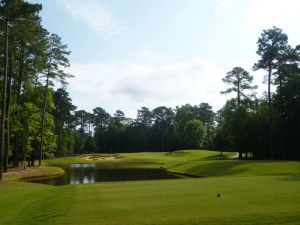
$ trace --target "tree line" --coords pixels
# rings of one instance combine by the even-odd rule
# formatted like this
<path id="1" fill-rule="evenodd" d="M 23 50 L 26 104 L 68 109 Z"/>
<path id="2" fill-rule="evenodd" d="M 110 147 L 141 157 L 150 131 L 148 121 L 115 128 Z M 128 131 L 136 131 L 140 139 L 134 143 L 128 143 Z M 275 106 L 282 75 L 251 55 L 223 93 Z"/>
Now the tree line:
<path id="1" fill-rule="evenodd" d="M 215 135 L 215 146 L 221 149 L 238 151 L 241 159 L 243 153 L 249 153 L 255 158 L 278 159 L 300 159 L 300 154 L 299 143 L 300 131 L 300 45 L 293 47 L 288 44 L 288 37 L 279 27 L 274 27 L 263 31 L 257 42 L 258 47 L 257 52 L 259 59 L 253 66 L 253 70 L 264 70 L 266 73 L 266 82 L 268 87 L 263 97 L 257 98 L 253 91 L 256 87 L 251 85 L 253 78 L 249 73 L 242 68 L 236 67 L 226 75 L 223 81 L 231 86 L 221 94 L 232 92 L 236 93 L 236 97 L 228 101 L 222 109 L 218 112 L 217 127 Z"/>
<path id="2" fill-rule="evenodd" d="M 215 113 L 207 102 L 194 106 L 187 104 L 173 108 L 165 106 L 161 106 L 154 109 L 143 107 L 137 110 L 136 119 L 127 118 L 120 109 L 111 115 L 102 108 L 97 106 L 92 112 L 80 110 L 73 104 L 66 87 L 66 79 L 73 76 L 63 70 L 69 66 L 68 56 L 70 52 L 57 34 L 51 34 L 42 26 L 39 14 L 43 5 L 29 3 L 23 0 L 0 0 L 0 45 L 1 75 L 0 86 L 1 90 L 0 171 L 0 179 L 9 166 L 29 165 L 34 166 L 37 159 L 40 166 L 43 158 L 66 156 L 73 154 L 100 152 L 113 153 L 125 152 L 170 151 L 181 149 L 206 149 L 239 152 L 239 158 L 246 157 L 269 159 L 300 159 L 300 152 L 298 142 L 300 135 L 300 45 L 293 47 L 288 44 L 288 36 L 279 28 L 275 27 L 263 31 L 257 42 L 259 60 L 253 66 L 253 70 L 265 70 L 268 87 L 264 95 L 258 98 L 255 92 L 257 87 L 252 84 L 253 76 L 246 70 L 238 66 L 227 73 L 222 81 L 229 87 L 220 94 L 234 93 L 234 97 L 227 101 L 223 108 Z M 63 87 L 54 90 L 54 81 L 59 81 Z"/>
<path id="3" fill-rule="evenodd" d="M 151 110 L 145 107 L 138 110 L 136 120 L 126 118 L 123 112 L 119 110 L 112 116 L 100 107 L 95 108 L 91 114 L 84 111 L 76 112 L 80 119 L 79 128 L 74 150 L 77 153 L 101 151 L 114 153 L 119 152 L 160 151 L 170 151 L 178 149 L 201 148 L 223 151 L 233 151 L 239 153 L 239 158 L 276 159 L 300 159 L 300 151 L 298 142 L 300 135 L 300 45 L 293 47 L 288 44 L 288 37 L 280 28 L 274 27 L 263 31 L 257 42 L 259 60 L 253 66 L 253 70 L 264 70 L 266 74 L 267 89 L 262 97 L 258 97 L 256 92 L 257 86 L 253 85 L 253 76 L 243 68 L 237 66 L 227 73 L 222 80 L 229 87 L 221 92 L 221 94 L 234 93 L 234 97 L 228 100 L 220 111 L 214 112 L 208 103 L 192 106 L 188 104 L 174 108 L 163 106 Z M 94 133 L 89 129 L 94 127 Z"/>
<path id="4" fill-rule="evenodd" d="M 126 118 L 122 111 L 118 110 L 112 115 L 106 112 L 103 108 L 99 107 L 93 109 L 93 113 L 89 113 L 82 110 L 74 112 L 77 121 L 78 129 L 75 134 L 74 153 L 95 152 L 105 152 L 109 153 L 130 152 L 165 151 L 169 151 L 179 149 L 184 149 L 206 147 L 211 146 L 212 142 L 212 136 L 214 128 L 214 113 L 211 106 L 206 103 L 202 103 L 198 106 L 192 106 L 188 104 L 173 109 L 165 106 L 158 107 L 152 110 L 146 107 L 142 107 L 138 110 L 136 119 Z M 92 133 L 91 127 L 94 128 Z"/>
<path id="5" fill-rule="evenodd" d="M 41 166 L 42 158 L 47 157 L 56 149 L 56 137 L 54 131 L 55 123 L 53 113 L 54 110 L 53 81 L 59 81 L 65 85 L 65 79 L 72 76 L 64 72 L 64 69 L 69 66 L 67 45 L 63 44 L 60 37 L 55 34 L 50 34 L 42 25 L 39 13 L 42 9 L 42 5 L 29 3 L 22 0 L 0 0 L 0 38 L 1 50 L 0 54 L 1 64 L 0 73 L 2 74 L 0 83 L 1 89 L 1 111 L 0 140 L 0 181 L 2 178 L 2 174 L 7 171 L 9 163 L 14 166 L 18 166 L 26 161 L 33 167 L 36 159 Z"/>

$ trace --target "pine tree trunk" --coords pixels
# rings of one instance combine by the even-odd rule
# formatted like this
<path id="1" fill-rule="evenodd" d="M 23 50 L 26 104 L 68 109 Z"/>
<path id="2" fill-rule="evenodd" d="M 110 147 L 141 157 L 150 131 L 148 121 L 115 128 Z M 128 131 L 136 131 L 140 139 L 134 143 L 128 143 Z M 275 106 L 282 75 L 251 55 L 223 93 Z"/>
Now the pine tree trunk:
<path id="1" fill-rule="evenodd" d="M 19 108 L 21 105 L 21 92 L 24 72 L 24 50 L 22 49 L 21 51 L 19 63 L 19 70 L 17 82 L 18 83 L 17 90 L 16 104 Z M 20 132 L 18 131 L 16 131 L 15 136 L 14 146 L 13 165 L 15 167 L 19 166 L 20 155 L 19 142 L 20 136 Z M 14 116 L 16 117 L 14 118 L 18 118 L 19 112 L 20 109 L 17 109 L 17 110 Z"/>
<path id="2" fill-rule="evenodd" d="M 61 120 L 59 123 L 59 143 L 58 156 L 61 156 L 62 154 L 62 129 Z"/>
<path id="3" fill-rule="evenodd" d="M 55 128 L 55 135 L 59 136 L 58 135 L 59 133 L 58 130 L 58 123 L 59 119 L 58 117 L 57 108 L 54 112 L 54 116 Z M 57 144 L 55 155 L 57 156 L 59 153 L 59 143 L 58 141 L 56 142 Z"/>
<path id="4" fill-rule="evenodd" d="M 34 152 L 32 152 L 30 158 L 30 166 L 34 167 L 35 165 L 35 157 Z"/>
<path id="5" fill-rule="evenodd" d="M 49 81 L 50 69 L 51 61 L 48 66 L 48 70 L 46 82 L 45 89 L 44 97 L 43 102 L 42 120 L 41 128 L 41 132 L 40 143 L 39 166 L 43 165 L 42 164 L 43 151 L 44 139 L 45 120 L 46 110 L 46 106 L 48 91 Z"/>
<path id="6" fill-rule="evenodd" d="M 77 147 L 76 140 L 77 142 L 76 135 L 76 129 L 75 127 L 74 136 L 74 149 L 73 150 L 74 154 L 77 154 Z"/>
<path id="7" fill-rule="evenodd" d="M 9 60 L 9 69 L 7 87 L 7 91 L 6 106 L 5 115 L 6 119 L 5 121 L 6 137 L 4 155 L 4 172 L 7 172 L 8 168 L 8 159 L 10 143 L 10 127 L 9 122 L 10 116 L 10 109 L 11 93 L 11 89 L 12 71 L 12 58 L 10 55 Z"/>
<path id="8" fill-rule="evenodd" d="M 240 109 L 240 79 L 238 79 L 238 83 L 237 98 L 237 105 L 239 111 Z M 242 151 L 243 150 L 239 149 L 239 154 L 238 152 L 239 156 L 238 155 L 239 159 L 242 159 L 243 158 Z"/>
<path id="9" fill-rule="evenodd" d="M 282 85 L 282 72 L 279 72 L 279 87 L 280 105 L 280 114 L 279 131 L 279 135 L 280 147 L 279 145 L 280 151 L 280 158 L 282 159 L 286 157 L 285 155 L 283 139 L 284 134 L 283 133 L 284 115 L 283 116 L 284 109 L 283 102 Z"/>
<path id="10" fill-rule="evenodd" d="M 146 152 L 146 135 L 144 131 L 143 142 L 143 151 Z"/>
<path id="11" fill-rule="evenodd" d="M 164 139 L 163 141 L 164 137 L 163 139 L 163 134 L 161 131 L 161 152 L 165 151 L 164 150 Z"/>
<path id="12" fill-rule="evenodd" d="M 82 152 L 82 141 L 83 143 L 82 139 L 83 139 L 82 135 L 82 131 L 80 131 L 79 136 L 79 144 L 78 153 L 81 154 Z"/>
<path id="13" fill-rule="evenodd" d="M 164 150 L 164 137 L 163 132 L 164 130 L 162 124 L 160 128 L 160 134 L 161 138 L 160 142 L 161 140 L 161 152 L 165 151 Z"/>
<path id="14" fill-rule="evenodd" d="M 283 103 L 282 88 L 282 72 L 279 72 L 279 88 L 280 102 L 280 114 L 282 120 L 283 117 Z"/>
<path id="15" fill-rule="evenodd" d="M 273 160 L 274 157 L 273 142 L 273 118 L 272 105 L 271 88 L 271 81 L 272 69 L 271 65 L 269 65 L 268 82 L 268 101 L 269 119 L 269 146 L 270 156 Z"/>
<path id="16" fill-rule="evenodd" d="M 117 151 L 120 152 L 120 137 L 118 133 L 117 136 Z"/>
<path id="17" fill-rule="evenodd" d="M 99 136 L 98 132 L 95 133 L 96 141 L 97 152 L 99 152 L 100 148 L 99 143 Z"/>
<path id="18" fill-rule="evenodd" d="M 5 141 L 5 121 L 6 101 L 6 92 L 7 84 L 8 64 L 8 19 L 6 19 L 5 24 L 5 47 L 4 66 L 3 86 L 2 99 L 2 108 L 1 123 L 0 138 L 1 136 L 0 145 L 0 181 L 4 180 L 3 179 L 3 164 L 4 158 L 3 160 L 4 155 Z"/>

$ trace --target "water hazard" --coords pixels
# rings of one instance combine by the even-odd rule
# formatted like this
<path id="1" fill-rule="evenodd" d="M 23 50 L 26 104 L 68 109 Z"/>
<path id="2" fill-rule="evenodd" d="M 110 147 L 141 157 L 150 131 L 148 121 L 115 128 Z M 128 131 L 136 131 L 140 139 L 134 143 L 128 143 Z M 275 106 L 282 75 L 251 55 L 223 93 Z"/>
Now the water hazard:
<path id="1" fill-rule="evenodd" d="M 103 166 L 99 164 L 72 164 L 64 169 L 66 173 L 62 176 L 56 177 L 43 179 L 39 179 L 31 180 L 30 182 L 46 184 L 60 186 L 58 185 L 81 184 L 85 184 L 99 182 L 126 181 L 143 180 L 169 179 L 175 179 L 181 177 L 174 174 L 169 173 L 162 169 L 135 168 L 125 167 L 123 168 L 111 166 Z"/>

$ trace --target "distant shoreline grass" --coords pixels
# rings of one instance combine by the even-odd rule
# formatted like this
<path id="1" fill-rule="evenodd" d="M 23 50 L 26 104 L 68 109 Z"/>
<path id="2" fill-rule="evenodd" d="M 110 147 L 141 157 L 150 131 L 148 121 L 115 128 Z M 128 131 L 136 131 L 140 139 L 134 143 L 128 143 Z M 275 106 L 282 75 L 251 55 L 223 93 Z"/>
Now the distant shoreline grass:
<path id="1" fill-rule="evenodd" d="M 9 169 L 8 173 L 4 173 L 4 181 L 11 181 L 9 182 L 16 181 L 23 181 L 26 179 L 31 179 L 42 178 L 53 177 L 63 175 L 65 171 L 61 168 L 59 167 L 47 166 L 43 166 L 41 167 L 28 167 L 24 168 L 22 167 Z"/>

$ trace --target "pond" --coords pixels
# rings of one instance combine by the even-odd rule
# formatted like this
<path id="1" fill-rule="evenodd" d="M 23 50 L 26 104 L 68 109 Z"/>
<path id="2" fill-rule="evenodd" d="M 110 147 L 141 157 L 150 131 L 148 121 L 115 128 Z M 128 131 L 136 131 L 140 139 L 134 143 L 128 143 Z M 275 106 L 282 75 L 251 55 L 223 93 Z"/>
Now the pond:
<path id="1" fill-rule="evenodd" d="M 58 186 L 60 185 L 79 184 L 85 184 L 99 182 L 126 181 L 143 180 L 168 179 L 177 179 L 182 177 L 177 175 L 169 173 L 162 169 L 144 168 L 131 168 L 125 165 L 122 165 L 125 167 L 105 166 L 98 164 L 72 164 L 69 166 L 64 168 L 65 172 L 63 176 L 41 179 L 28 180 L 29 182 L 46 184 Z"/>

